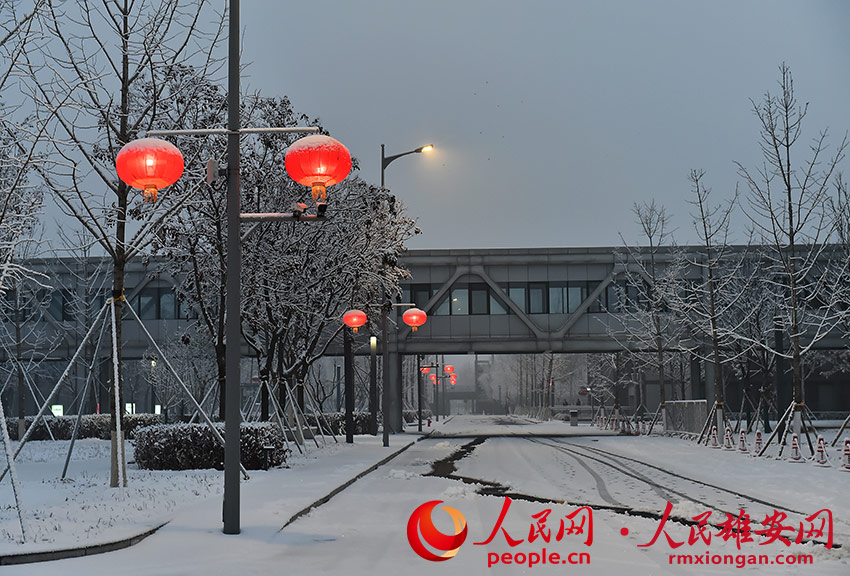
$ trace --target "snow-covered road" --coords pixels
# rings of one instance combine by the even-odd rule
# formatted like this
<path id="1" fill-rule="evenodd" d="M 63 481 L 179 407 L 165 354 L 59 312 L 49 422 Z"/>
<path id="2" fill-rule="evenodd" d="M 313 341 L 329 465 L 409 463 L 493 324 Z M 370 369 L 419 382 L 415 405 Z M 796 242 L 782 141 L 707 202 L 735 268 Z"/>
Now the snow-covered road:
<path id="1" fill-rule="evenodd" d="M 506 417 L 457 417 L 441 425 L 436 435 L 419 442 L 282 530 L 254 530 L 253 517 L 245 519 L 245 531 L 240 536 L 223 536 L 211 510 L 220 509 L 220 499 L 210 498 L 203 513 L 211 518 L 209 529 L 185 520 L 127 550 L 102 555 L 35 565 L 2 567 L 2 575 L 105 574 L 117 571 L 127 575 L 252 574 L 344 574 L 354 576 L 380 574 L 552 574 L 568 572 L 583 574 L 734 574 L 742 570 L 764 574 L 850 574 L 850 474 L 839 469 L 753 458 L 735 451 L 714 450 L 679 439 L 663 437 L 619 437 L 587 427 L 572 428 L 561 422 L 537 423 Z M 418 506 L 433 500 L 443 501 L 431 514 L 437 531 L 452 535 L 456 525 L 444 506 L 453 508 L 464 517 L 468 533 L 456 556 L 440 563 L 423 559 L 414 552 L 408 540 L 408 521 Z M 297 490 L 306 494 L 329 468 L 299 468 Z M 825 548 L 828 532 L 816 531 L 828 513 L 832 513 L 835 547 Z M 798 554 L 810 556 L 811 565 L 798 565 Z M 792 541 L 769 540 L 771 526 L 774 534 Z M 802 544 L 793 543 L 803 525 Z M 423 539 L 422 524 L 413 538 Z M 268 481 L 257 488 L 269 492 Z M 669 503 L 669 519 L 661 527 Z M 702 527 L 695 516 L 708 520 Z M 727 522 L 727 511 L 736 525 Z"/>

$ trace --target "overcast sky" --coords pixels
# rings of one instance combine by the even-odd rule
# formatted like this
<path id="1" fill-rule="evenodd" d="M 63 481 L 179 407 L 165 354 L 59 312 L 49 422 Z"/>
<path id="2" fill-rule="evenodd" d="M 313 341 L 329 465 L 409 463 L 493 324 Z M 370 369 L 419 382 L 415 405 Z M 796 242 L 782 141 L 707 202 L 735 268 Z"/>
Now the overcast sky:
<path id="1" fill-rule="evenodd" d="M 243 64 L 250 64 L 243 85 L 269 95 L 289 95 L 297 111 L 322 118 L 323 125 L 361 161 L 361 177 L 374 184 L 380 182 L 380 144 L 385 143 L 388 156 L 433 142 L 435 152 L 401 158 L 387 168 L 386 183 L 419 221 L 423 234 L 408 242 L 411 248 L 462 248 L 620 245 L 619 231 L 631 242 L 639 239 L 631 205 L 654 198 L 672 215 L 680 243 L 695 241 L 690 218 L 688 170 L 702 167 L 717 197 L 731 195 L 738 180 L 733 160 L 752 166 L 759 164 L 757 124 L 750 101 L 776 89 L 780 62 L 790 65 L 799 101 L 810 103 L 807 138 L 828 127 L 835 145 L 850 127 L 850 2 L 839 0 L 701 0 L 545 0 L 308 1 L 251 0 L 242 3 L 241 17 L 245 34 Z"/>

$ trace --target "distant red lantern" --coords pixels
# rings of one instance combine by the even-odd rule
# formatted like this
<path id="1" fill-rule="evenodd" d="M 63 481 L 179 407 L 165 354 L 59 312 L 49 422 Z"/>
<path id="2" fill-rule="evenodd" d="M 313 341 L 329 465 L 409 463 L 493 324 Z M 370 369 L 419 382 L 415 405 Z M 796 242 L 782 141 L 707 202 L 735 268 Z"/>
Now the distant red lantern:
<path id="1" fill-rule="evenodd" d="M 143 197 L 145 201 L 156 202 L 158 190 L 173 184 L 179 179 L 184 170 L 184 160 L 178 148 L 169 142 L 155 138 L 145 138 L 132 141 L 123 146 L 116 157 L 116 170 L 120 179 L 131 187 L 143 190 Z"/>
<path id="2" fill-rule="evenodd" d="M 427 317 L 425 312 L 418 308 L 410 308 L 403 313 L 403 320 L 407 325 L 411 327 L 412 332 L 416 332 L 418 328 L 426 323 Z"/>
<path id="3" fill-rule="evenodd" d="M 456 384 L 457 380 L 457 375 L 455 374 L 451 374 L 450 377 L 450 383 L 453 387 Z"/>
<path id="4" fill-rule="evenodd" d="M 451 374 L 455 371 L 455 367 L 451 365 L 446 365 L 444 368 L 444 372 L 447 374 Z"/>
<path id="5" fill-rule="evenodd" d="M 436 385 L 437 381 L 437 375 L 435 374 L 430 374 L 430 378 Z"/>
<path id="6" fill-rule="evenodd" d="M 320 196 L 322 200 L 326 200 L 326 187 L 338 183 L 347 177 L 351 169 L 351 157 L 347 148 L 335 139 L 324 135 L 310 135 L 302 138 L 293 143 L 288 149 L 285 156 L 285 169 L 292 179 L 301 184 L 311 187 L 314 201 Z"/>
<path id="7" fill-rule="evenodd" d="M 345 325 L 351 328 L 353 332 L 357 332 L 359 327 L 363 326 L 367 321 L 366 313 L 358 309 L 354 309 L 346 312 L 343 316 L 343 321 Z"/>
<path id="8" fill-rule="evenodd" d="M 427 367 L 421 367 L 420 370 L 423 374 L 428 374 L 430 371 L 430 367 L 426 366 Z"/>

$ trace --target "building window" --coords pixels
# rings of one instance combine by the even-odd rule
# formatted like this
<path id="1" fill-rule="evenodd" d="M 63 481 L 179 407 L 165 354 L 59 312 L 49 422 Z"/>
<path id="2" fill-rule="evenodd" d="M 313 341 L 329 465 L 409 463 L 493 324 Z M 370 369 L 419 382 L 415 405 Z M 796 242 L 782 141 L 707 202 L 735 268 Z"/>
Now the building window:
<path id="1" fill-rule="evenodd" d="M 489 299 L 489 315 L 504 315 L 509 314 L 509 310 L 491 293 Z"/>
<path id="2" fill-rule="evenodd" d="M 177 315 L 176 295 L 170 289 L 164 289 L 168 291 L 161 291 L 159 297 L 160 318 L 165 319 L 175 319 Z"/>

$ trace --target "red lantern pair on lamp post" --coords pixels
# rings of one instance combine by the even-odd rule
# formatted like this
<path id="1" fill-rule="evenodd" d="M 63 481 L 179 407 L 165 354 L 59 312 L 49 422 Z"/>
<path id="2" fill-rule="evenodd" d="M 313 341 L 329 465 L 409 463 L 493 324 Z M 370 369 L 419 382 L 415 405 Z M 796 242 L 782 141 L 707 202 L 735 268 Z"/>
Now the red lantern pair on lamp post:
<path id="1" fill-rule="evenodd" d="M 116 156 L 116 170 L 120 179 L 130 187 L 143 190 L 144 201 L 156 202 L 158 190 L 173 185 L 184 172 L 184 159 L 178 148 L 169 142 L 156 138 L 143 138 L 127 143 Z M 333 138 L 323 135 L 310 135 L 300 139 L 288 147 L 284 160 L 285 170 L 295 182 L 311 187 L 313 199 L 326 201 L 326 188 L 345 179 L 351 170 L 351 156 L 346 147 Z"/>
<path id="2" fill-rule="evenodd" d="M 353 437 L 354 384 L 353 379 L 353 355 L 350 334 L 345 330 L 344 341 L 345 367 L 346 373 L 345 384 L 346 406 L 346 442 L 353 443 Z M 377 435 L 377 344 L 376 339 L 373 335 L 370 339 L 370 392 L 369 396 L 370 420 L 370 433 Z M 343 316 L 343 323 L 355 333 L 367 322 L 367 315 L 362 311 L 355 308 L 346 312 Z M 406 310 L 403 316 L 403 320 L 414 332 L 427 321 L 427 314 L 420 309 L 414 307 Z M 389 447 L 389 428 L 387 420 L 389 411 L 389 397 L 390 391 L 385 379 L 385 384 L 383 388 L 383 412 L 384 416 L 383 437 L 383 443 L 384 447 Z M 387 365 L 387 351 L 386 308 L 382 308 L 382 332 L 385 368 L 384 372 L 386 379 Z"/>

